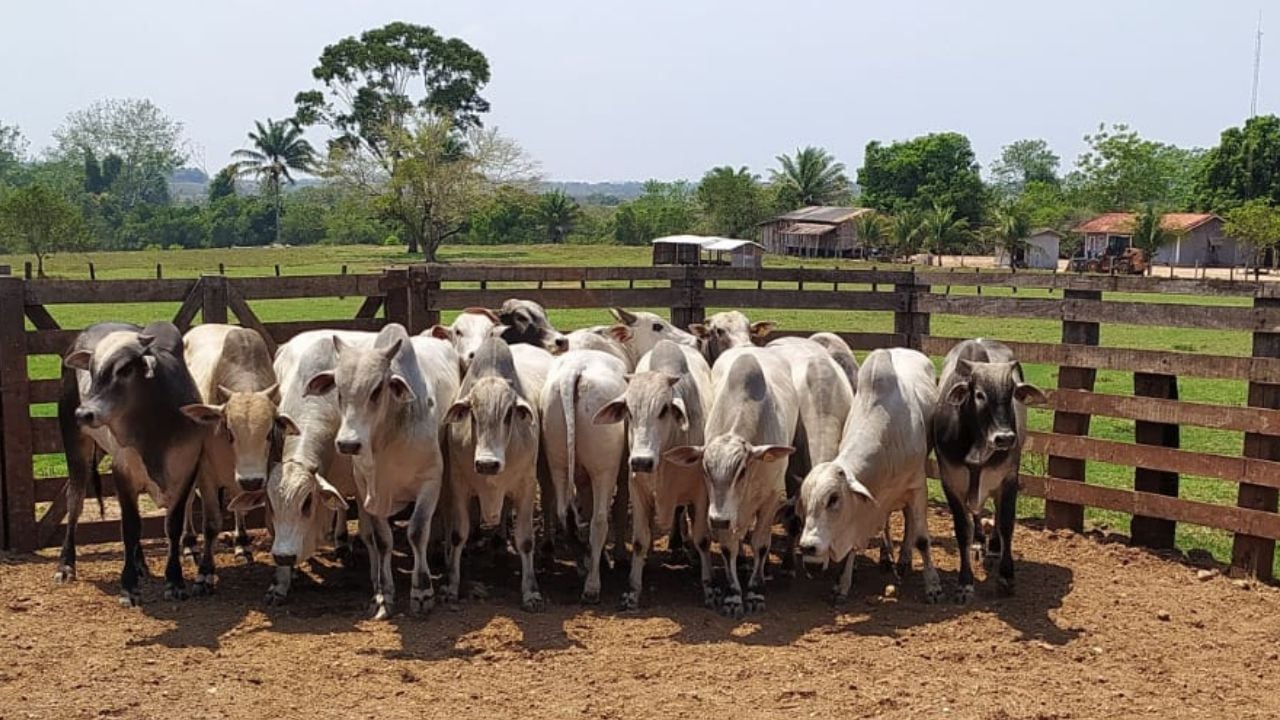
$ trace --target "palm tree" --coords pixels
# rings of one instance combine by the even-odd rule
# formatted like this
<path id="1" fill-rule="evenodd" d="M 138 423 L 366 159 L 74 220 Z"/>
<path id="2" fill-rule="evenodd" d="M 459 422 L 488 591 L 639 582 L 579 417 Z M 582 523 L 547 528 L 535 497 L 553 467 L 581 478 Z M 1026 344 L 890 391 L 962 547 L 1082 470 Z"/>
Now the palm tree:
<path id="1" fill-rule="evenodd" d="M 922 218 L 919 212 L 911 209 L 900 212 L 892 220 L 890 226 L 890 236 L 896 257 L 910 257 L 915 249 L 921 230 Z"/>
<path id="2" fill-rule="evenodd" d="M 1157 211 L 1153 203 L 1148 203 L 1142 211 L 1136 215 L 1133 225 L 1132 246 L 1142 250 L 1146 257 L 1147 273 L 1151 268 L 1151 260 L 1161 247 L 1172 242 L 1177 239 L 1177 233 L 1164 227 L 1162 223 L 1162 214 Z"/>
<path id="3" fill-rule="evenodd" d="M 855 219 L 854 225 L 855 233 L 864 250 L 864 255 L 868 251 L 884 247 L 886 237 L 885 221 L 877 212 L 871 210 L 858 215 Z"/>
<path id="4" fill-rule="evenodd" d="M 783 155 L 776 157 L 781 169 L 771 171 L 771 180 L 780 186 L 780 197 L 791 209 L 804 206 L 832 204 L 842 200 L 849 190 L 849 181 L 844 172 L 846 167 L 823 149 L 811 146 L 796 150 L 794 158 Z"/>
<path id="5" fill-rule="evenodd" d="M 968 221 L 963 218 L 957 218 L 953 208 L 935 203 L 932 208 L 923 214 L 921 230 L 925 248 L 930 254 L 928 261 L 931 266 L 933 263 L 933 255 L 941 255 L 954 244 L 969 239 Z"/>
<path id="6" fill-rule="evenodd" d="M 998 254 L 1002 253 L 1008 257 L 1011 270 L 1015 268 L 1015 259 L 1021 249 L 1024 253 L 1029 246 L 1026 238 L 1031 234 L 1030 220 L 1026 213 L 1011 203 L 996 208 L 992 224 L 988 228 L 988 233 Z"/>
<path id="7" fill-rule="evenodd" d="M 268 118 L 265 125 L 261 122 L 255 121 L 256 130 L 248 133 L 252 148 L 235 150 L 232 154 L 236 175 L 243 177 L 255 177 L 263 188 L 274 199 L 275 223 L 275 240 L 279 244 L 281 231 L 282 181 L 295 182 L 290 170 L 309 172 L 315 164 L 315 150 L 303 136 L 302 130 L 295 120 L 274 121 Z"/>
<path id="8" fill-rule="evenodd" d="M 560 190 L 555 190 L 541 195 L 535 212 L 539 225 L 545 229 L 548 241 L 553 244 L 562 243 L 571 232 L 581 214 L 580 207 L 576 201 Z"/>

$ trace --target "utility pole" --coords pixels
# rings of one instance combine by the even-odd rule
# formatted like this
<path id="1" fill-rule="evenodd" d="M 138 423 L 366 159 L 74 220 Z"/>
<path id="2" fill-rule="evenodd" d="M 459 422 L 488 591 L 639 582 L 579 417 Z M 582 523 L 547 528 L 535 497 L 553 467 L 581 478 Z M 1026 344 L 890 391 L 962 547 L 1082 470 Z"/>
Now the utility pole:
<path id="1" fill-rule="evenodd" d="M 1256 117 L 1257 113 L 1257 106 L 1260 72 L 1262 37 L 1262 13 L 1259 9 L 1256 37 L 1251 99 L 1250 118 Z"/>

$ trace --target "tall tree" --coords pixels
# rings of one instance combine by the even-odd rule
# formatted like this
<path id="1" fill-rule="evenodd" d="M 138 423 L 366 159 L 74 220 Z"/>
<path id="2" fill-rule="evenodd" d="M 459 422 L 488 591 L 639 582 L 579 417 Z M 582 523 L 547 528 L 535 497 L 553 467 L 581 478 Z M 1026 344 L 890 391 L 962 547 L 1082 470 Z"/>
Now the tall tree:
<path id="1" fill-rule="evenodd" d="M 1024 251 L 1030 246 L 1027 240 L 1032 228 L 1029 216 L 1023 208 L 1013 202 L 1005 202 L 992 213 L 992 222 L 987 228 L 987 235 L 997 252 L 1002 253 L 1009 258 L 1010 268 L 1015 267 L 1014 260 L 1020 251 Z"/>
<path id="2" fill-rule="evenodd" d="M 0 239 L 8 239 L 8 244 L 36 256 L 38 277 L 45 278 L 44 262 L 49 253 L 75 247 L 82 241 L 83 227 L 81 213 L 65 197 L 43 185 L 33 184 L 6 192 L 0 198 Z"/>
<path id="3" fill-rule="evenodd" d="M 208 198 L 210 202 L 215 202 L 223 198 L 236 196 L 236 187 L 237 165 L 233 163 L 224 167 L 212 178 L 208 187 Z"/>
<path id="4" fill-rule="evenodd" d="M 711 234 L 741 239 L 758 223 L 767 217 L 769 211 L 764 191 L 757 176 L 744 167 L 719 166 L 711 169 L 704 175 L 697 188 L 696 195 L 703 217 L 704 223 Z"/>
<path id="5" fill-rule="evenodd" d="M 880 249 L 886 245 L 886 235 L 885 218 L 875 211 L 868 211 L 855 218 L 854 226 L 857 237 L 863 248 L 868 251 Z"/>
<path id="6" fill-rule="evenodd" d="M 573 229 L 581 214 L 581 210 L 577 202 L 562 191 L 556 190 L 541 194 L 536 209 L 536 216 L 539 224 L 544 230 L 547 241 L 553 244 L 563 243 Z"/>
<path id="7" fill-rule="evenodd" d="M 1086 204 L 1097 211 L 1122 210 L 1150 204 L 1186 209 L 1192 202 L 1195 182 L 1204 153 L 1196 149 L 1186 149 L 1146 139 L 1124 124 L 1116 124 L 1109 129 L 1104 125 L 1095 133 L 1084 136 L 1089 149 L 1078 158 L 1075 171 L 1068 177 L 1069 184 L 1078 191 Z"/>
<path id="8" fill-rule="evenodd" d="M 11 184 L 15 183 L 22 169 L 26 156 L 28 143 L 17 126 L 11 126 L 0 122 L 0 185 Z"/>
<path id="9" fill-rule="evenodd" d="M 1272 206 L 1263 198 L 1255 198 L 1230 209 L 1225 213 L 1223 231 L 1226 236 L 1234 238 L 1249 245 L 1256 255 L 1266 250 L 1276 248 L 1280 241 L 1280 210 Z M 1273 263 L 1277 260 L 1273 252 Z"/>
<path id="10" fill-rule="evenodd" d="M 913 208 L 909 208 L 894 215 L 890 225 L 890 235 L 895 257 L 908 257 L 916 252 L 922 229 L 923 221 L 922 213 Z"/>
<path id="11" fill-rule="evenodd" d="M 102 174 L 106 175 L 105 159 L 113 155 L 120 160 L 118 175 L 111 184 L 113 193 L 125 210 L 142 203 L 167 203 L 169 199 L 167 180 L 169 174 L 185 160 L 185 153 L 182 149 L 182 124 L 166 116 L 157 106 L 145 99 L 109 99 L 96 102 L 84 109 L 70 113 L 62 126 L 53 133 L 56 144 L 53 153 L 54 158 L 73 160 L 79 165 L 88 153 L 105 160 Z"/>
<path id="12" fill-rule="evenodd" d="M 805 206 L 837 204 L 849 200 L 849 181 L 845 173 L 845 166 L 823 149 L 811 146 L 796 150 L 795 156 L 777 155 L 778 168 L 771 171 L 772 182 L 778 187 L 779 200 L 787 210 Z"/>
<path id="13" fill-rule="evenodd" d="M 272 198 L 275 211 L 275 242 L 280 243 L 283 182 L 296 183 L 292 171 L 309 172 L 315 168 L 315 152 L 304 136 L 301 128 L 294 120 L 274 121 L 268 118 L 265 125 L 255 120 L 256 129 L 247 133 L 252 147 L 233 151 L 237 176 L 256 178 L 265 195 Z"/>
<path id="14" fill-rule="evenodd" d="M 874 140 L 867 145 L 863 165 L 858 174 L 862 202 L 881 211 L 896 213 L 911 207 L 925 213 L 935 205 L 952 208 L 959 217 L 974 224 L 982 220 L 987 194 L 968 138 L 958 133 L 947 132 L 927 135 L 886 145 Z"/>
<path id="15" fill-rule="evenodd" d="M 1229 128 L 1221 133 L 1219 145 L 1208 151 L 1196 182 L 1196 202 L 1202 208 L 1214 211 L 1224 211 L 1236 205 L 1258 198 L 1266 199 L 1271 205 L 1280 205 L 1280 118 L 1272 114 L 1249 118 L 1242 127 Z"/>
<path id="16" fill-rule="evenodd" d="M 1041 139 L 1023 139 L 1006 145 L 1002 150 L 1000 158 L 991 165 L 991 175 L 995 185 L 1008 195 L 1018 195 L 1029 183 L 1043 183 L 1055 185 L 1059 182 L 1058 173 L 1060 158 L 1050 148 L 1047 142 Z"/>
<path id="17" fill-rule="evenodd" d="M 1161 247 L 1177 239 L 1177 234 L 1163 225 L 1162 220 L 1163 214 L 1158 211 L 1153 203 L 1149 203 L 1134 217 L 1133 226 L 1132 245 L 1145 253 L 1149 261 Z M 1148 262 L 1148 270 L 1151 268 Z"/>
<path id="18" fill-rule="evenodd" d="M 920 235 L 926 250 L 930 255 L 929 264 L 933 264 L 933 256 L 940 256 L 949 253 L 956 247 L 969 239 L 969 222 L 964 218 L 958 216 L 952 207 L 935 204 L 923 213 L 920 228 Z"/>

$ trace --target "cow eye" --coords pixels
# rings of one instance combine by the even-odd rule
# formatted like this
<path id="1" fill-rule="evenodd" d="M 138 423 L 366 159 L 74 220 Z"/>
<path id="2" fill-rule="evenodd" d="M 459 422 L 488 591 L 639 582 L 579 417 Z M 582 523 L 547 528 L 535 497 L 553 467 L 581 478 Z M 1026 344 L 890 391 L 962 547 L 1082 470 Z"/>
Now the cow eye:
<path id="1" fill-rule="evenodd" d="M 660 323 L 654 323 L 652 326 L 652 330 L 655 332 L 661 332 L 663 329 L 663 325 Z"/>
<path id="2" fill-rule="evenodd" d="M 304 516 L 309 516 L 311 512 L 312 504 L 313 500 L 313 496 L 309 494 L 306 497 L 303 502 L 301 510 Z"/>
<path id="3" fill-rule="evenodd" d="M 827 499 L 826 505 L 827 509 L 834 509 L 838 505 L 839 499 L 839 495 L 834 493 Z"/>
<path id="4" fill-rule="evenodd" d="M 382 390 L 383 384 L 379 383 L 372 391 L 369 396 L 370 402 L 376 403 L 380 396 Z"/>
<path id="5" fill-rule="evenodd" d="M 667 416 L 670 406 L 665 404 L 661 409 L 658 414 L 658 419 L 663 419 Z"/>
<path id="6" fill-rule="evenodd" d="M 715 328 L 715 333 L 722 336 L 726 333 L 724 328 Z"/>
<path id="7" fill-rule="evenodd" d="M 511 424 L 514 412 L 514 406 L 508 408 L 504 417 L 504 424 Z"/>
<path id="8" fill-rule="evenodd" d="M 984 403 L 986 401 L 987 397 L 983 391 L 979 390 L 974 393 L 974 397 L 976 402 L 980 403 Z"/>

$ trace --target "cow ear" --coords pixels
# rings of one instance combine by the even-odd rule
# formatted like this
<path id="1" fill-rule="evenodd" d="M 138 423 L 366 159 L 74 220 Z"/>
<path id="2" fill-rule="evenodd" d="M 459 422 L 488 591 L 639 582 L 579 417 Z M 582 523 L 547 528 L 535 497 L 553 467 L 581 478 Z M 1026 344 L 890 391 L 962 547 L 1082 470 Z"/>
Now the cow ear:
<path id="1" fill-rule="evenodd" d="M 704 449 L 702 446 L 680 446 L 667 451 L 662 455 L 665 459 L 677 465 L 686 466 L 693 466 L 697 464 L 702 460 Z"/>
<path id="2" fill-rule="evenodd" d="M 88 350 L 78 350 L 66 356 L 63 362 L 66 367 L 74 369 L 87 371 L 90 369 L 92 358 L 92 352 Z"/>
<path id="3" fill-rule="evenodd" d="M 347 345 L 340 337 L 335 334 L 332 337 L 332 341 L 334 348 L 336 354 L 341 354 Z"/>
<path id="4" fill-rule="evenodd" d="M 307 383 L 304 392 L 304 396 L 321 396 L 330 392 L 333 388 L 335 384 L 334 372 L 330 371 L 323 371 L 313 376 Z M 335 342 L 339 342 L 335 336 Z"/>
<path id="5" fill-rule="evenodd" d="M 233 512 L 244 513 L 259 507 L 263 507 L 266 503 L 266 494 L 265 490 L 255 490 L 242 492 L 238 494 L 228 502 L 227 509 Z"/>
<path id="6" fill-rule="evenodd" d="M 278 382 L 258 392 L 274 404 L 279 404 L 280 397 L 279 390 L 279 384 Z"/>
<path id="7" fill-rule="evenodd" d="M 387 383 L 394 399 L 401 403 L 409 403 L 416 400 L 417 396 L 405 378 L 398 374 L 391 376 Z"/>
<path id="8" fill-rule="evenodd" d="M 213 425 L 218 423 L 224 418 L 224 412 L 222 407 L 214 405 L 204 404 L 191 404 L 181 407 L 181 412 L 190 419 L 198 423 L 205 425 Z"/>
<path id="9" fill-rule="evenodd" d="M 146 354 L 142 356 L 145 366 L 144 377 L 149 379 L 154 378 L 157 361 L 153 355 L 149 354 Z"/>
<path id="10" fill-rule="evenodd" d="M 875 504 L 876 500 L 868 488 L 856 479 L 850 478 L 847 482 L 849 489 L 853 492 L 856 497 L 860 497 Z"/>
<path id="11" fill-rule="evenodd" d="M 1043 391 L 1033 385 L 1026 383 L 1020 383 L 1015 387 L 1014 396 L 1016 400 L 1026 405 L 1044 405 L 1049 402 Z"/>
<path id="12" fill-rule="evenodd" d="M 276 425 L 280 428 L 284 435 L 290 435 L 297 436 L 301 434 L 300 430 L 295 421 L 287 414 L 281 413 L 276 416 L 275 421 Z"/>
<path id="13" fill-rule="evenodd" d="M 469 307 L 463 309 L 461 313 L 483 315 L 495 323 L 499 322 L 498 316 L 492 311 L 486 308 L 478 307 Z"/>
<path id="14" fill-rule="evenodd" d="M 962 405 L 968 400 L 970 388 L 968 382 L 960 382 L 953 385 L 948 392 L 946 398 L 947 402 L 957 406 Z"/>
<path id="15" fill-rule="evenodd" d="M 624 396 L 608 403 L 599 409 L 593 419 L 593 423 L 597 425 L 606 425 L 619 423 L 624 421 L 627 415 L 627 409 Z"/>
<path id="16" fill-rule="evenodd" d="M 624 344 L 631 340 L 634 335 L 631 329 L 627 325 L 621 324 L 616 324 L 609 327 L 606 334 L 618 342 Z"/>
<path id="17" fill-rule="evenodd" d="M 223 403 L 228 401 L 233 393 L 231 390 L 224 386 L 219 384 L 215 388 L 216 391 L 215 398 Z"/>
<path id="18" fill-rule="evenodd" d="M 384 359 L 390 360 L 396 357 L 403 345 L 403 338 L 397 338 L 393 343 L 385 348 L 383 348 L 381 352 Z"/>
<path id="19" fill-rule="evenodd" d="M 427 332 L 428 336 L 438 339 L 448 341 L 452 341 L 452 332 L 450 328 L 439 324 L 435 324 Z"/>
<path id="20" fill-rule="evenodd" d="M 766 462 L 770 462 L 790 456 L 795 451 L 795 447 L 780 445 L 763 445 L 759 446 L 751 446 L 751 458 Z"/>
<path id="21" fill-rule="evenodd" d="M 771 321 L 758 321 L 750 324 L 749 328 L 751 336 L 757 338 L 762 338 L 767 336 L 776 329 L 776 323 Z"/>
<path id="22" fill-rule="evenodd" d="M 466 419 L 471 411 L 471 405 L 469 399 L 459 399 L 450 406 L 442 421 L 447 424 L 457 423 Z"/>
<path id="23" fill-rule="evenodd" d="M 316 478 L 322 503 L 331 510 L 340 511 L 344 511 L 348 509 L 348 504 L 341 492 L 320 475 L 316 475 Z"/>
<path id="24" fill-rule="evenodd" d="M 672 406 L 678 425 L 682 431 L 688 431 L 689 427 L 689 422 L 685 404 L 682 398 L 674 398 L 672 401 Z"/>
<path id="25" fill-rule="evenodd" d="M 681 376 L 671 374 L 667 373 L 664 373 L 663 376 L 667 383 L 669 387 L 674 386 L 682 379 Z"/>
<path id="26" fill-rule="evenodd" d="M 972 374 L 973 368 L 973 363 L 965 358 L 959 358 L 955 366 L 955 372 L 962 377 L 968 377 Z"/>
<path id="27" fill-rule="evenodd" d="M 699 338 L 707 338 L 709 334 L 708 328 L 703 323 L 692 323 L 688 325 L 688 331 L 692 334 Z"/>
<path id="28" fill-rule="evenodd" d="M 522 399 L 517 399 L 514 405 L 515 414 L 528 424 L 534 424 L 535 420 L 535 415 L 532 407 L 529 403 Z"/>
<path id="29" fill-rule="evenodd" d="M 638 321 L 638 317 L 633 313 L 619 307 L 612 307 L 608 310 L 618 322 L 624 325 L 631 326 L 636 325 Z"/>
<path id="30" fill-rule="evenodd" d="M 510 325 L 500 323 L 493 326 L 490 330 L 489 337 L 501 339 L 506 332 L 510 329 Z"/>

